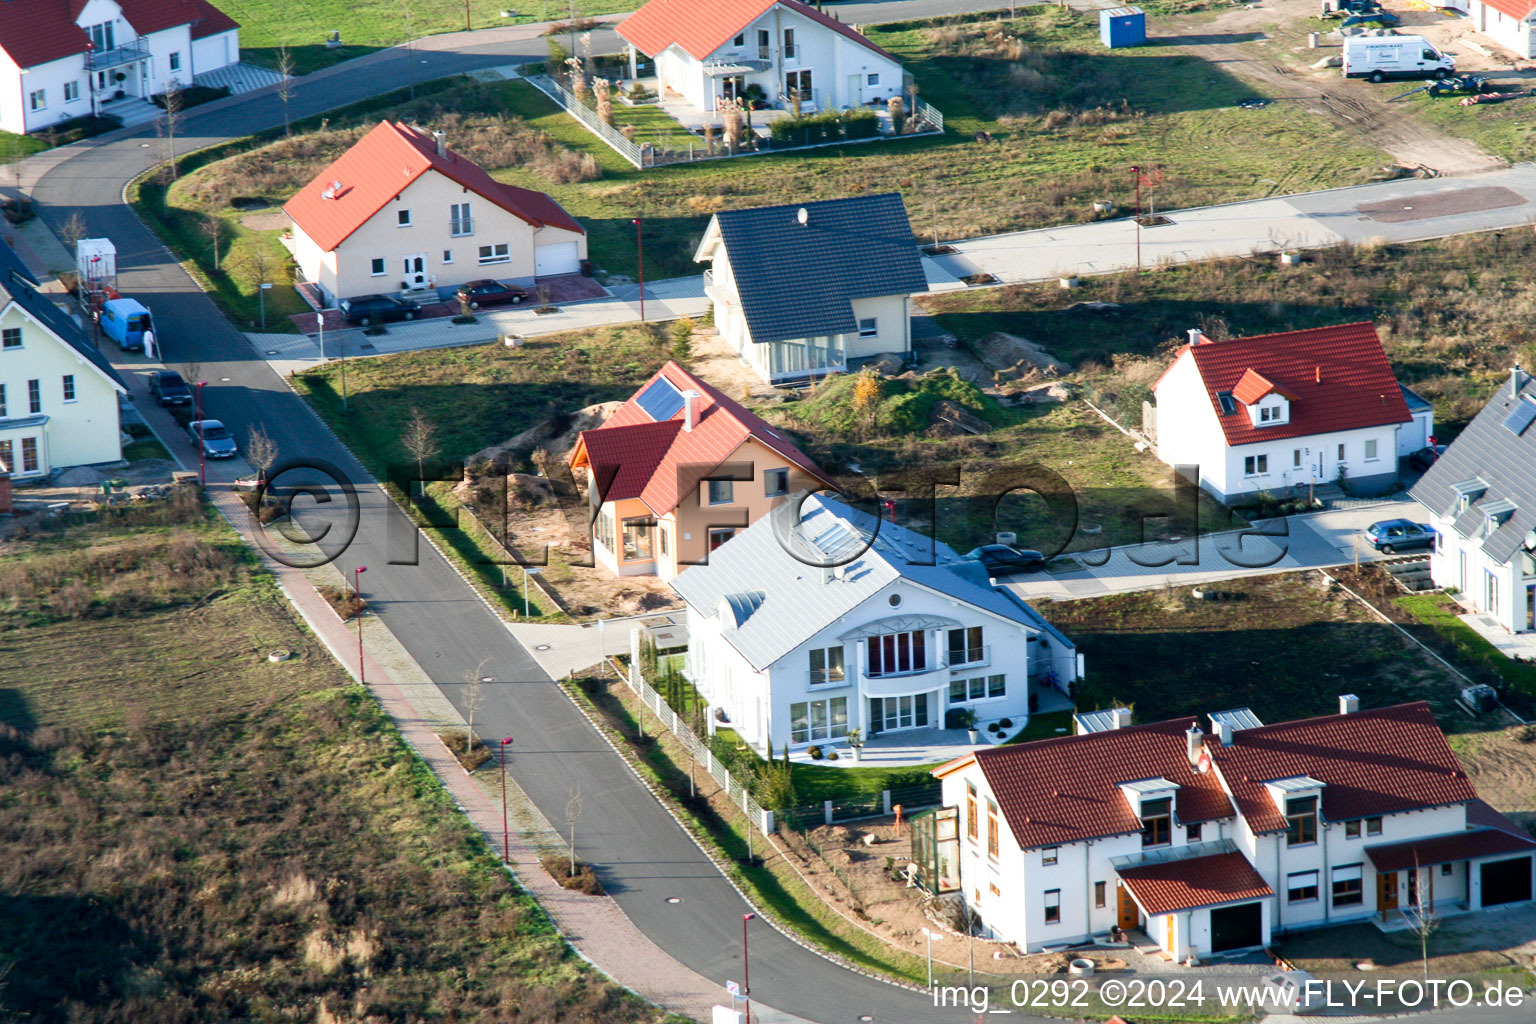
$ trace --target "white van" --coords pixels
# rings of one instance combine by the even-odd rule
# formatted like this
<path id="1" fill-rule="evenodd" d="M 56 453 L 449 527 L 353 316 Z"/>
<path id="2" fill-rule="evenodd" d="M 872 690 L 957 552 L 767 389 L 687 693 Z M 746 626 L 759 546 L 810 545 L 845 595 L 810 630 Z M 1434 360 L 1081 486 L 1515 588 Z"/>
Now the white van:
<path id="1" fill-rule="evenodd" d="M 1440 52 L 1422 36 L 1410 35 L 1354 36 L 1345 38 L 1343 45 L 1343 75 L 1347 78 L 1367 78 L 1378 83 L 1389 79 L 1444 78 L 1456 72 L 1454 58 Z"/>

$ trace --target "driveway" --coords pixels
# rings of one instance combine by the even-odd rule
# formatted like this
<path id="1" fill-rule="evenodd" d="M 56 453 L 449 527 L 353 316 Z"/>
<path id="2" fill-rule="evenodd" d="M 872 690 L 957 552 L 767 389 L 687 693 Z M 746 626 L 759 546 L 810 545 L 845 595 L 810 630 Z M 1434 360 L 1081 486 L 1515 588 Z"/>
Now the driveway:
<path id="1" fill-rule="evenodd" d="M 1075 555 L 1084 568 L 1072 572 L 1024 577 L 1008 585 L 1018 596 L 1028 599 L 1070 600 L 1171 586 L 1188 586 L 1243 577 L 1351 564 L 1357 555 L 1356 540 L 1367 525 L 1388 518 L 1420 519 L 1423 509 L 1410 499 L 1402 498 L 1262 522 L 1247 530 L 1201 535 L 1196 541 L 1126 546 Z M 1362 542 L 1358 549 L 1359 561 L 1373 561 L 1381 557 Z"/>

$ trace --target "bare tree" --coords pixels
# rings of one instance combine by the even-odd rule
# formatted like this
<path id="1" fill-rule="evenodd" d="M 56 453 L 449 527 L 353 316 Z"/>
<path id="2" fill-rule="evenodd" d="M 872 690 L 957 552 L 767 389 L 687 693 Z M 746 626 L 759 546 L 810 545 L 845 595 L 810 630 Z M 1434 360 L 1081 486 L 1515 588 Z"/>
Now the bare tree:
<path id="1" fill-rule="evenodd" d="M 215 213 L 205 218 L 200 225 L 201 232 L 210 239 L 215 273 L 220 271 L 222 258 L 221 243 L 226 226 L 224 219 Z"/>
<path id="2" fill-rule="evenodd" d="M 576 823 L 581 816 L 584 807 L 579 787 L 572 790 L 567 802 L 565 813 L 569 831 L 569 857 L 570 861 L 569 872 L 570 877 L 576 877 L 575 830 Z"/>
<path id="3" fill-rule="evenodd" d="M 484 689 L 484 674 L 488 659 L 482 661 L 472 670 L 464 675 L 465 686 L 462 696 L 466 717 L 465 750 L 466 756 L 472 751 L 474 740 L 473 723 L 476 712 L 484 705 L 486 696 Z"/>
<path id="4" fill-rule="evenodd" d="M 73 249 L 78 242 L 87 236 L 87 229 L 83 215 L 78 211 L 74 211 L 61 226 L 58 233 L 59 240 L 66 246 Z"/>
<path id="5" fill-rule="evenodd" d="M 265 429 L 264 424 L 258 423 L 250 429 L 245 452 L 247 461 L 258 469 L 258 480 L 265 481 L 267 472 L 275 462 L 279 453 L 279 446 Z"/>
<path id="6" fill-rule="evenodd" d="M 170 175 L 171 179 L 176 178 L 178 157 L 176 147 L 176 134 L 180 126 L 185 99 L 182 87 L 178 80 L 171 78 L 162 97 L 164 105 L 164 113 L 158 121 L 157 126 L 163 133 L 168 145 Z"/>
<path id="7" fill-rule="evenodd" d="M 1413 933 L 1420 941 L 1424 981 L 1427 988 L 1429 982 L 1428 947 L 1431 937 L 1440 927 L 1441 919 L 1433 914 L 1432 907 L 1425 906 L 1427 884 L 1431 884 L 1426 871 L 1423 875 L 1416 855 L 1413 871 L 1414 893 L 1417 898 L 1405 916 Z"/>
<path id="8" fill-rule="evenodd" d="M 277 57 L 277 70 L 281 77 L 278 87 L 278 93 L 283 105 L 284 126 L 285 136 L 291 136 L 291 125 L 289 111 L 289 104 L 294 88 L 293 75 L 295 68 L 295 59 L 287 44 L 279 45 Z"/>
<path id="9" fill-rule="evenodd" d="M 437 426 L 429 419 L 419 407 L 413 407 L 411 419 L 407 423 L 401 436 L 402 446 L 418 461 L 418 480 L 424 481 L 424 460 L 436 457 L 440 451 L 440 441 Z"/>

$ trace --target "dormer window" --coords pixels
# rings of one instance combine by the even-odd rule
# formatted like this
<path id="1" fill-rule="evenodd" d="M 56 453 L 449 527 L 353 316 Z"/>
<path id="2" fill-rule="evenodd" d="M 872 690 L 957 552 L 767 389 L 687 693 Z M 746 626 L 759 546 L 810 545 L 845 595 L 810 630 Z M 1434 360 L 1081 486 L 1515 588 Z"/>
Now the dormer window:
<path id="1" fill-rule="evenodd" d="M 1319 797 L 1313 796 L 1290 798 L 1286 800 L 1287 846 L 1309 845 L 1316 842 L 1318 818 L 1317 809 Z"/>
<path id="2" fill-rule="evenodd" d="M 1259 419 L 1261 424 L 1277 422 L 1282 418 L 1282 410 L 1274 406 L 1265 406 L 1260 408 L 1259 413 Z"/>
<path id="3" fill-rule="evenodd" d="M 1287 423 L 1289 418 L 1289 402 L 1282 396 L 1273 392 L 1264 396 L 1248 407 L 1252 424 L 1256 427 L 1267 427 Z"/>
<path id="4" fill-rule="evenodd" d="M 1171 819 L 1172 799 L 1167 797 L 1150 800 L 1145 800 L 1141 802 L 1142 848 L 1156 847 L 1171 843 Z"/>

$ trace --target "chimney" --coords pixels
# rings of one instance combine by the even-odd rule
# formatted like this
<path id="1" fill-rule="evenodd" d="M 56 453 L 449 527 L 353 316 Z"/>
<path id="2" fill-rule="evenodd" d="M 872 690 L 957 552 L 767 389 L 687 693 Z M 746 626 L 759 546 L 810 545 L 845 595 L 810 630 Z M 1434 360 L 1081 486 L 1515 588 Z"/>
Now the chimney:
<path id="1" fill-rule="evenodd" d="M 697 402 L 700 397 L 699 393 L 691 389 L 683 392 L 685 417 L 683 428 L 684 432 L 692 432 L 697 421 Z"/>
<path id="2" fill-rule="evenodd" d="M 1230 746 L 1233 741 L 1233 729 L 1229 722 L 1222 720 L 1216 720 L 1212 722 L 1212 735 L 1217 739 L 1221 746 Z"/>
<path id="3" fill-rule="evenodd" d="M 1321 367 L 1320 364 L 1315 367 L 1315 381 L 1318 385 L 1322 383 L 1322 376 Z"/>
<path id="4" fill-rule="evenodd" d="M 446 137 L 444 132 L 440 131 L 434 131 L 433 136 L 435 143 L 437 155 L 447 157 Z"/>
<path id="5" fill-rule="evenodd" d="M 1521 382 L 1521 367 L 1517 364 L 1511 368 L 1511 399 L 1518 399 Z"/>
<path id="6" fill-rule="evenodd" d="M 1129 727 L 1132 723 L 1132 712 L 1130 708 L 1116 708 L 1111 711 L 1115 729 L 1120 729 Z"/>
<path id="7" fill-rule="evenodd" d="M 1358 696 L 1353 694 L 1339 695 L 1339 712 L 1342 716 L 1358 712 L 1360 707 L 1360 700 Z"/>
<path id="8" fill-rule="evenodd" d="M 1193 725 L 1186 731 L 1187 749 L 1187 757 L 1190 764 L 1193 768 L 1199 764 L 1204 747 L 1204 735 L 1197 725 Z"/>
<path id="9" fill-rule="evenodd" d="M 1188 343 L 1192 346 L 1201 344 L 1203 339 L 1203 334 L 1199 328 L 1192 328 L 1188 330 Z"/>

